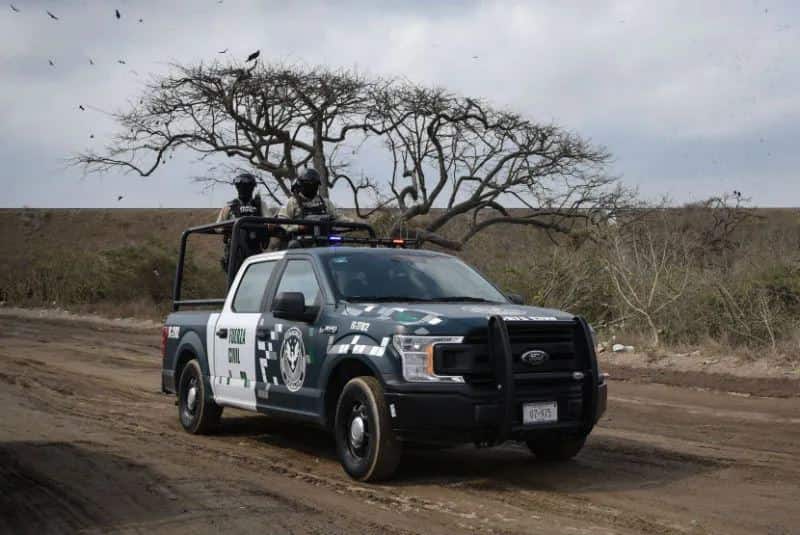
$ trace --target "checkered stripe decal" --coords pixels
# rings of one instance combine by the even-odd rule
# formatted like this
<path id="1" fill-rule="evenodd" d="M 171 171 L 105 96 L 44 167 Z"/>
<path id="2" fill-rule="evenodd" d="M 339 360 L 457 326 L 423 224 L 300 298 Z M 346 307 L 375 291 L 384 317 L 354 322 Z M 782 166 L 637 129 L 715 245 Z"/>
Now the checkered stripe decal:
<path id="1" fill-rule="evenodd" d="M 374 345 L 371 339 L 365 338 L 362 343 L 362 336 L 356 335 L 349 342 L 331 345 L 328 350 L 328 354 L 335 355 L 350 354 L 372 356 L 383 356 L 390 341 L 390 337 L 384 337 L 379 345 Z"/>
<path id="2" fill-rule="evenodd" d="M 257 340 L 256 357 L 261 374 L 264 389 L 257 392 L 258 397 L 268 399 L 270 384 L 278 385 L 278 372 L 274 372 L 270 377 L 269 361 L 274 361 L 277 367 L 278 353 L 280 345 L 279 341 L 285 325 L 276 322 L 273 329 L 268 332 L 267 340 Z M 259 322 L 259 327 L 263 327 L 264 321 L 263 317 Z"/>
<path id="3" fill-rule="evenodd" d="M 360 317 L 365 314 L 365 320 L 372 318 L 385 321 L 392 320 L 394 314 L 409 311 L 409 309 L 398 307 L 385 307 L 374 304 L 370 304 L 362 308 L 350 305 L 346 310 L 345 315 L 353 317 Z M 422 311 L 412 310 L 411 312 L 421 313 L 425 314 L 423 317 L 409 321 L 401 321 L 401 323 L 436 325 L 442 323 L 443 319 L 435 313 Z"/>

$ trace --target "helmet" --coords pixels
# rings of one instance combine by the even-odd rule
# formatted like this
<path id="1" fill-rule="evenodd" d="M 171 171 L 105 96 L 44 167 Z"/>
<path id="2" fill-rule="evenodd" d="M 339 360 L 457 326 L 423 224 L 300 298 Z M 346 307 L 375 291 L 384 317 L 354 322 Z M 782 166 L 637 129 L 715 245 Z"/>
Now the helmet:
<path id="1" fill-rule="evenodd" d="M 250 173 L 242 173 L 234 179 L 233 183 L 237 190 L 239 198 L 243 201 L 248 202 L 251 198 L 256 185 L 256 178 Z"/>
<path id="2" fill-rule="evenodd" d="M 320 175 L 314 168 L 309 168 L 304 171 L 295 181 L 292 185 L 291 189 L 293 193 L 301 195 L 307 199 L 312 199 L 317 196 L 321 181 Z"/>

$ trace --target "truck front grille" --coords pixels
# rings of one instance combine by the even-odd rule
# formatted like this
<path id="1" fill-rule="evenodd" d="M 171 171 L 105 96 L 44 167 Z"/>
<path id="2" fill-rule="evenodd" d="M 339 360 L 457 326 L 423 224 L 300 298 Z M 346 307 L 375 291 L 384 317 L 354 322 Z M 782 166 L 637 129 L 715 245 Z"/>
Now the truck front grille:
<path id="1" fill-rule="evenodd" d="M 581 333 L 577 325 L 571 322 L 559 322 L 559 324 L 522 322 L 507 322 L 507 326 L 511 345 L 513 368 L 515 382 L 522 385 L 533 382 L 542 382 L 535 375 L 557 372 L 570 372 L 584 369 L 586 360 L 582 358 L 580 338 Z M 464 344 L 470 348 L 474 355 L 475 373 L 465 373 L 465 379 L 469 382 L 475 384 L 494 381 L 493 367 L 490 361 L 490 354 L 488 344 L 488 329 L 483 328 L 472 331 L 465 337 Z M 548 357 L 540 363 L 533 365 L 522 362 L 522 355 L 533 350 L 544 351 Z"/>

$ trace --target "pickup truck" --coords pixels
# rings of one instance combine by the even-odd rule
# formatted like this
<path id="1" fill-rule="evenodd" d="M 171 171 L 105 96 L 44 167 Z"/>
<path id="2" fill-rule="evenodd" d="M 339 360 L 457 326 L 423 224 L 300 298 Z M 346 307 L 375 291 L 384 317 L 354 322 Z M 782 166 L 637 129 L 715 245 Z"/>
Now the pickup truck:
<path id="1" fill-rule="evenodd" d="M 405 444 L 455 445 L 469 443 L 487 447 L 511 440 L 524 442 L 539 460 L 568 460 L 577 454 L 606 407 L 607 383 L 597 364 L 593 331 L 584 319 L 560 311 L 527 306 L 501 292 L 479 272 L 452 255 L 417 249 L 336 246 L 293 249 L 250 256 L 242 263 L 219 310 L 179 310 L 169 315 L 162 332 L 162 391 L 176 394 L 180 424 L 190 433 L 212 432 L 225 406 L 316 424 L 334 434 L 338 456 L 345 471 L 356 480 L 375 481 L 393 476 Z"/>

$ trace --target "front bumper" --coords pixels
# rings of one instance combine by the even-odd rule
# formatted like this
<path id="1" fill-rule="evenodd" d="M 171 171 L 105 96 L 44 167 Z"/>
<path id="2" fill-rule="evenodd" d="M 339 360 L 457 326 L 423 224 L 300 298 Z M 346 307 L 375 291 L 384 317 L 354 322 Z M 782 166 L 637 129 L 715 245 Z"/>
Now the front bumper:
<path id="1" fill-rule="evenodd" d="M 494 369 L 494 382 L 480 387 L 471 384 L 451 385 L 424 384 L 416 385 L 405 383 L 386 385 L 386 399 L 389 406 L 393 429 L 402 440 L 410 441 L 456 443 L 462 442 L 499 443 L 508 440 L 528 440 L 542 434 L 560 433 L 587 436 L 605 411 L 607 404 L 607 386 L 604 376 L 600 375 L 588 325 L 582 318 L 575 318 L 575 325 L 581 353 L 584 357 L 580 370 L 544 373 L 515 373 L 511 341 L 505 320 L 500 315 L 489 318 L 488 331 L 489 360 Z M 524 403 L 557 401 L 558 422 L 543 424 L 524 424 L 522 415 Z M 580 371 L 580 378 L 573 375 L 574 371 Z"/>
<path id="2" fill-rule="evenodd" d="M 594 387 L 594 404 L 586 404 L 584 396 L 570 392 L 543 392 L 538 395 L 529 393 L 514 400 L 513 405 L 510 429 L 504 430 L 500 428 L 505 409 L 503 402 L 497 395 L 441 392 L 407 392 L 387 391 L 385 397 L 390 409 L 393 429 L 400 439 L 405 441 L 435 443 L 495 443 L 507 440 L 529 440 L 543 434 L 558 432 L 586 436 L 605 411 L 607 404 L 607 383 L 603 382 Z M 522 404 L 537 401 L 558 401 L 558 421 L 554 423 L 526 425 L 522 424 Z"/>

